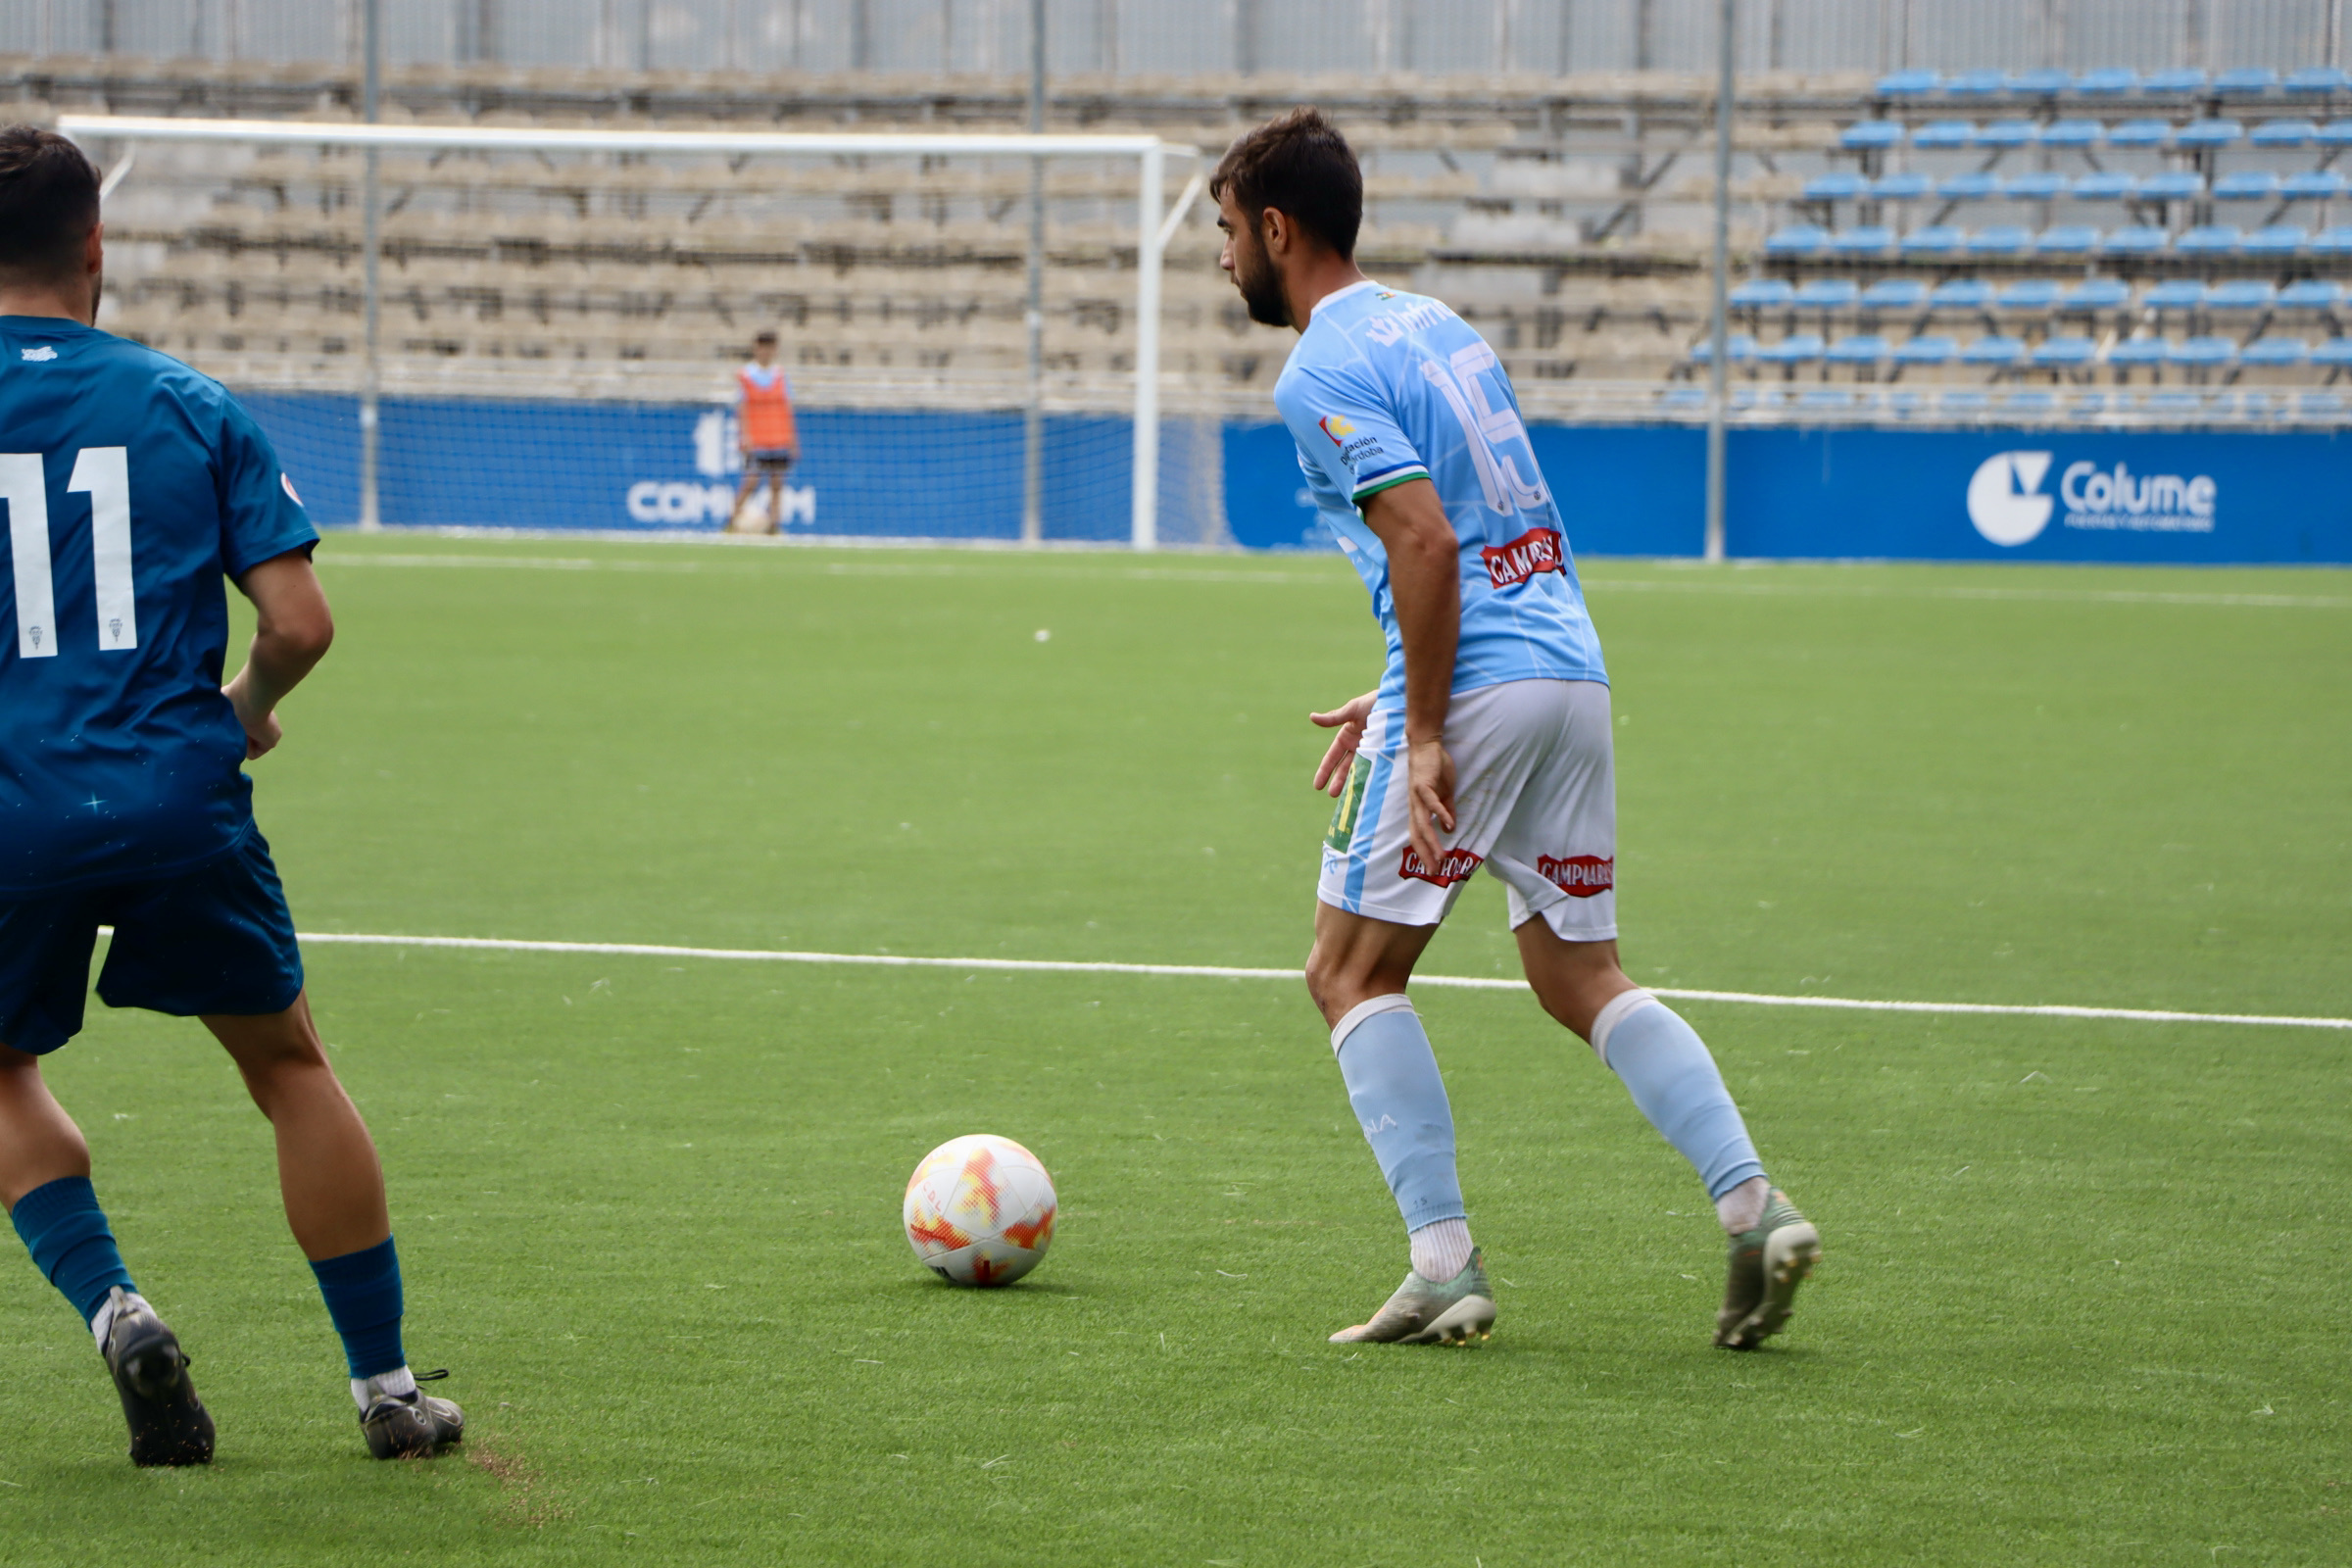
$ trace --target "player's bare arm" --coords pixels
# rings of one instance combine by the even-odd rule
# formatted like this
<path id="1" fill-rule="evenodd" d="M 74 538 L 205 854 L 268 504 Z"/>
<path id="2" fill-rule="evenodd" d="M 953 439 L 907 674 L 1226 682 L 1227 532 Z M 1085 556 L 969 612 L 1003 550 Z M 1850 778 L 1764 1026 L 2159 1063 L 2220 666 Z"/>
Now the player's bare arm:
<path id="1" fill-rule="evenodd" d="M 262 562 L 236 580 L 239 588 L 257 608 L 257 629 L 244 666 L 224 689 L 247 735 L 247 760 L 258 759 L 273 749 L 283 735 L 274 709 L 317 665 L 330 647 L 334 630 L 330 610 L 306 551 L 295 551 Z"/>
<path id="2" fill-rule="evenodd" d="M 1362 509 L 1365 522 L 1385 547 L 1404 657 L 1406 744 L 1414 808 L 1410 827 L 1411 842 L 1425 864 L 1435 867 L 1444 858 L 1439 834 L 1454 831 L 1455 765 L 1444 745 L 1461 613 L 1458 539 L 1430 481 L 1416 478 L 1368 497 Z"/>

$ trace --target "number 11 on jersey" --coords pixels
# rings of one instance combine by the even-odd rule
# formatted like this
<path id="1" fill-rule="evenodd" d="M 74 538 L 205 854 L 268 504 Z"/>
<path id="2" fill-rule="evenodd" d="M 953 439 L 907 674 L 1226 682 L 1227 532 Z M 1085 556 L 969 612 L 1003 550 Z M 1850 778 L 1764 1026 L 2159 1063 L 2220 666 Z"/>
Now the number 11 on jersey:
<path id="1" fill-rule="evenodd" d="M 92 557 L 100 651 L 129 650 L 137 647 L 126 447 L 83 448 L 77 456 L 66 491 L 90 495 Z M 47 500 L 42 457 L 38 454 L 0 454 L 0 503 L 7 507 L 21 658 L 53 657 L 58 653 Z"/>

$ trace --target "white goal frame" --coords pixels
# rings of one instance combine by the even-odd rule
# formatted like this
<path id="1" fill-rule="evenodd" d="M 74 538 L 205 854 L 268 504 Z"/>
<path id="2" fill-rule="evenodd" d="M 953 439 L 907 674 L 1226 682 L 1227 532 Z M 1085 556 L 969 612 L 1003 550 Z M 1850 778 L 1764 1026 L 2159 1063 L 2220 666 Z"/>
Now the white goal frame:
<path id="1" fill-rule="evenodd" d="M 1163 251 L 1206 181 L 1198 169 L 1171 210 L 1164 200 L 1169 160 L 1199 160 L 1198 148 L 1142 134 L 916 133 L 844 133 L 557 129 L 205 119 L 68 114 L 58 119 L 59 133 L 76 141 L 145 142 L 215 143 L 361 149 L 688 153 L 798 155 L 1120 157 L 1138 160 L 1136 321 L 1131 545 L 1141 552 L 1157 548 L 1160 332 Z M 375 409 L 363 409 L 363 438 L 372 446 Z"/>

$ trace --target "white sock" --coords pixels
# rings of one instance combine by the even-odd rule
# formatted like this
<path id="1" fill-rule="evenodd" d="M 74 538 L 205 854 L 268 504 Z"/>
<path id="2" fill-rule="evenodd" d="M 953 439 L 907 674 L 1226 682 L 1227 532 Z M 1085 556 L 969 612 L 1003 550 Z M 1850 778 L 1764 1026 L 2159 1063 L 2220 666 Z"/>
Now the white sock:
<path id="1" fill-rule="evenodd" d="M 110 1292 L 108 1298 L 101 1305 L 89 1325 L 100 1352 L 104 1354 L 110 1330 L 118 1310 L 118 1298 Z M 134 1293 L 124 1292 L 121 1304 L 145 1305 L 144 1298 Z"/>
<path id="2" fill-rule="evenodd" d="M 416 1394 L 417 1387 L 411 1368 L 405 1365 L 397 1369 L 366 1379 L 351 1379 L 350 1384 L 351 1392 L 363 1415 L 378 1397 L 406 1397 Z"/>
<path id="3" fill-rule="evenodd" d="M 1452 1280 L 1468 1264 L 1473 1247 L 1470 1231 L 1465 1219 L 1453 1218 L 1434 1222 L 1410 1233 L 1411 1267 L 1426 1280 L 1440 1284 Z"/>
<path id="4" fill-rule="evenodd" d="M 1758 1176 L 1749 1179 L 1726 1192 L 1716 1202 L 1719 1218 L 1727 1233 L 1736 1236 L 1752 1229 L 1760 1222 L 1769 1200 L 1770 1184 L 1766 1177 Z"/>

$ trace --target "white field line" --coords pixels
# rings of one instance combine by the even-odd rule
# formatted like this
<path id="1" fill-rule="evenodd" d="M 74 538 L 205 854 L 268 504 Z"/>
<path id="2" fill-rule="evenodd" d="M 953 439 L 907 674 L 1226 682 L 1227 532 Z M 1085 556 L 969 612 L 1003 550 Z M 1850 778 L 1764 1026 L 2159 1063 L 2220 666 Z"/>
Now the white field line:
<path id="1" fill-rule="evenodd" d="M 858 966 L 1158 976 L 1238 980 L 1300 981 L 1300 971 L 1274 968 L 977 957 L 947 957 L 704 948 L 666 945 L 334 933 L 301 933 L 302 943 L 591 955 L 633 956 Z M 2352 1030 L 2352 1018 L 2237 1014 L 2049 1004 L 2007 1004 L 1870 1000 L 1650 987 L 1655 995 L 1670 999 L 1779 1006 L 1920 1013 L 1947 1013 L 2229 1024 Z M 1525 981 L 1486 977 L 1416 975 L 1413 984 L 1424 987 L 1512 991 L 1525 990 Z"/>

